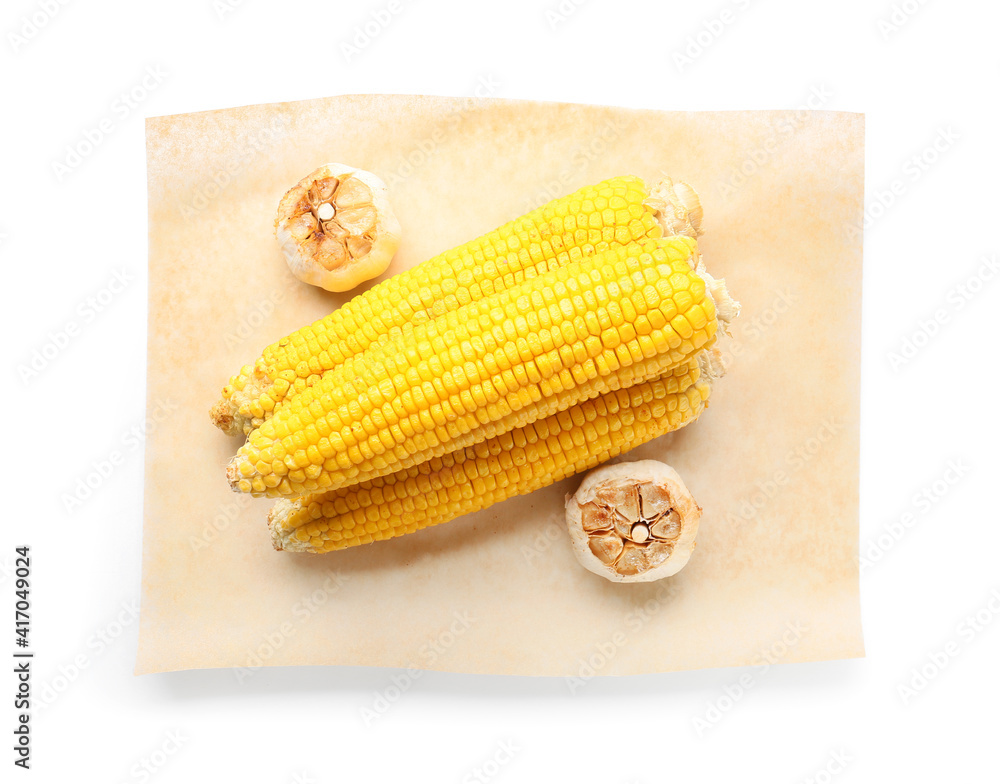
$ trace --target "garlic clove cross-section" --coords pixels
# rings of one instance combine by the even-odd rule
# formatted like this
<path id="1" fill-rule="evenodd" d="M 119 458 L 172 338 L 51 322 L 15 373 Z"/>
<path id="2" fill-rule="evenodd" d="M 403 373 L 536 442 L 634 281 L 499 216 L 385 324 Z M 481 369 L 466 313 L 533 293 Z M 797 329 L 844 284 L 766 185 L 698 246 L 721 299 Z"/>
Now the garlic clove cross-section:
<path id="1" fill-rule="evenodd" d="M 589 473 L 573 496 L 566 498 L 567 525 L 575 555 L 585 568 L 613 582 L 649 582 L 676 574 L 687 562 L 695 546 L 695 539 L 702 511 L 674 469 L 658 461 L 645 460 L 599 467 Z"/>
<path id="2" fill-rule="evenodd" d="M 341 164 L 329 163 L 313 171 L 285 194 L 279 205 L 275 222 L 275 233 L 291 271 L 302 281 L 335 292 L 344 292 L 385 272 L 398 246 L 401 229 L 389 203 L 387 188 L 383 181 L 372 173 Z"/>

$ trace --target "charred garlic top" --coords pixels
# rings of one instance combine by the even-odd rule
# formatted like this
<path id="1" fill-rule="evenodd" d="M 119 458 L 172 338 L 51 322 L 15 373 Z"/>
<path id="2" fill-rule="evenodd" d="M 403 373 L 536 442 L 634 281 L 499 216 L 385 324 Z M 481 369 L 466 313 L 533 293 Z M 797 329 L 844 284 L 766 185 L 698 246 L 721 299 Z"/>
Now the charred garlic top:
<path id="1" fill-rule="evenodd" d="M 576 494 L 567 500 L 567 521 L 576 556 L 586 568 L 614 582 L 651 581 L 675 574 L 687 561 L 693 549 L 701 510 L 673 469 L 657 461 L 647 460 L 601 467 L 587 475 Z"/>
<path id="2" fill-rule="evenodd" d="M 331 163 L 317 169 L 286 193 L 279 206 L 275 224 L 276 234 L 290 268 L 299 279 L 330 291 L 347 291 L 364 281 L 380 275 L 388 266 L 399 243 L 400 227 L 390 207 L 385 184 L 375 174 L 340 164 Z"/>

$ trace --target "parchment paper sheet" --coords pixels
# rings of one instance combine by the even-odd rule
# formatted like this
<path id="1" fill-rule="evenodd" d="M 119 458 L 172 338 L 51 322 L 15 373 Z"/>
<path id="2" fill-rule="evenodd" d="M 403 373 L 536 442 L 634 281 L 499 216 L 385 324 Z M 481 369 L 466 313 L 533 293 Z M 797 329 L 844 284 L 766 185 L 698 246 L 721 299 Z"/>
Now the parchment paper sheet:
<path id="1" fill-rule="evenodd" d="M 532 675 L 612 675 L 863 656 L 858 593 L 858 493 L 863 115 L 826 112 L 665 113 L 580 105 L 402 96 L 345 96 L 151 119 L 147 125 L 149 204 L 149 412 L 155 423 L 147 443 L 141 627 L 137 674 L 192 668 L 312 664 L 348 664 Z M 698 423 L 632 452 L 632 458 L 659 458 L 676 467 L 705 511 L 695 553 L 686 569 L 663 583 L 612 585 L 577 565 L 563 526 L 562 503 L 579 478 L 407 537 L 319 557 L 273 552 L 264 520 L 270 502 L 238 496 L 227 487 L 223 468 L 240 443 L 212 427 L 207 413 L 230 376 L 271 342 L 330 311 L 346 299 L 298 283 L 287 270 L 271 231 L 275 208 L 286 188 L 328 160 L 372 170 L 386 180 L 405 236 L 387 276 L 476 236 L 552 198 L 616 174 L 634 173 L 654 182 L 667 173 L 701 192 L 707 231 L 700 246 L 712 274 L 725 277 L 744 310 L 729 344 L 731 367 Z"/>

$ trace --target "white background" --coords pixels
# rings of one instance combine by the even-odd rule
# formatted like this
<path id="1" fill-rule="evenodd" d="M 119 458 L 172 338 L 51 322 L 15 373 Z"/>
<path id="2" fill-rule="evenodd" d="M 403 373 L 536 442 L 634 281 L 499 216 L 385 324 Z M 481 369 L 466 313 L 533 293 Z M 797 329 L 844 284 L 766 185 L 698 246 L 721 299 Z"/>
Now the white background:
<path id="1" fill-rule="evenodd" d="M 34 695 L 50 703 L 33 711 L 33 769 L 6 780 L 127 782 L 469 781 L 490 772 L 496 781 L 931 781 L 996 781 L 1000 636 L 1000 528 L 995 505 L 998 434 L 995 325 L 1000 285 L 983 259 L 998 260 L 1000 5 L 986 2 L 848 2 L 817 4 L 781 0 L 645 3 L 604 0 L 484 3 L 405 0 L 366 3 L 181 0 L 160 3 L 7 1 L 0 16 L 2 87 L 0 231 L 6 364 L 2 449 L 7 487 L 2 545 L 4 642 L 13 651 L 13 547 L 32 545 Z M 861 576 L 867 659 L 592 681 L 572 696 L 565 680 L 424 674 L 370 726 L 362 716 L 400 673 L 366 668 L 263 670 L 241 685 L 229 670 L 136 677 L 131 674 L 136 648 L 141 544 L 142 448 L 129 431 L 144 422 L 146 204 L 143 117 L 366 91 L 469 96 L 484 77 L 497 82 L 496 96 L 672 110 L 798 108 L 816 87 L 830 95 L 823 108 L 866 113 L 868 229 L 865 236 L 861 554 L 876 546 L 882 557 Z M 62 497 L 116 448 L 124 459 L 81 507 L 68 511 Z M 54 168 L 104 118 L 112 129 L 69 173 Z M 79 332 L 33 377 L 21 369 L 72 323 Z M 148 67 L 164 74 L 142 103 L 130 110 L 117 97 L 141 84 Z M 12 768 L 13 704 L 4 697 L 2 766 Z M 923 666 L 933 676 L 905 699 L 899 689 Z M 118 294 L 102 293 L 117 270 L 130 280 Z M 722 717 L 699 735 L 696 724 L 715 708 Z M 748 674 L 754 685 L 733 701 L 734 684 Z M 892 361 L 908 340 L 920 347 L 903 362 Z M 493 765 L 506 741 L 517 750 L 502 766 Z M 963 467 L 956 482 L 943 482 L 950 461 Z M 356 36 L 366 22 L 378 29 L 368 44 Z M 111 298 L 98 314 L 87 298 Z M 342 44 L 362 42 L 349 57 Z"/>

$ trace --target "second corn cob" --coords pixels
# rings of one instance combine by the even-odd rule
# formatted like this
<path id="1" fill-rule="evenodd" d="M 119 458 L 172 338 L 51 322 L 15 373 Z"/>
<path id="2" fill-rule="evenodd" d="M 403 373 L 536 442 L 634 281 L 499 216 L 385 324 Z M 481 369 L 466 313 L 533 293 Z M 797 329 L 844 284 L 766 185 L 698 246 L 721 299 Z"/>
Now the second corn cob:
<path id="1" fill-rule="evenodd" d="M 718 352 L 710 350 L 656 379 L 603 395 L 522 428 L 391 475 L 335 491 L 278 501 L 267 518 L 275 549 L 321 553 L 395 537 L 448 521 L 517 495 L 528 493 L 594 466 L 695 420 L 707 403 L 713 379 L 723 372 Z"/>
<path id="2" fill-rule="evenodd" d="M 353 357 L 292 400 L 254 432 L 229 467 L 228 476 L 234 489 L 256 494 L 291 495 L 337 487 L 397 470 L 405 459 L 425 460 L 488 437 L 481 427 L 523 409 L 529 412 L 521 425 L 547 413 L 536 404 L 565 390 L 579 391 L 562 402 L 568 406 L 588 395 L 580 388 L 595 378 L 612 376 L 645 360 L 662 357 L 661 370 L 678 364 L 712 342 L 717 328 L 715 306 L 704 279 L 695 272 L 696 242 L 686 236 L 632 243 L 546 273 L 525 283 L 416 327 L 409 333 Z M 471 433 L 467 442 L 453 442 Z"/>

